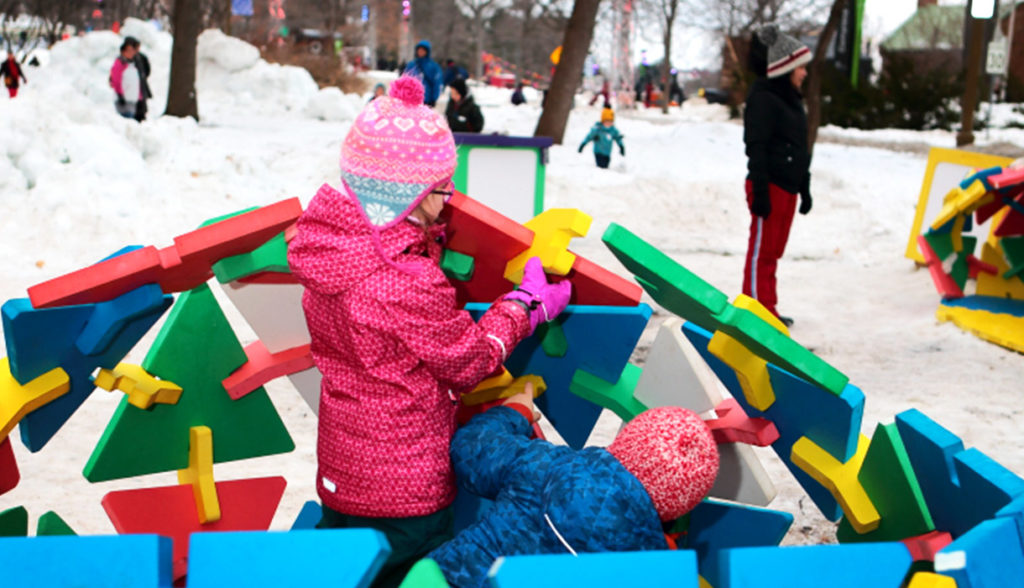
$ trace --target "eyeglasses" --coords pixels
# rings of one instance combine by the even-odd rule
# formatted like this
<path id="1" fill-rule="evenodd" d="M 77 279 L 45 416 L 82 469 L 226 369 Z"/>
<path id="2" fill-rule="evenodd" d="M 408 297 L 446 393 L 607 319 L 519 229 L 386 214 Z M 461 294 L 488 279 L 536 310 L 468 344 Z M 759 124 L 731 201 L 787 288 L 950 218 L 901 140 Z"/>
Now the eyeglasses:
<path id="1" fill-rule="evenodd" d="M 434 190 L 430 193 L 444 196 L 443 197 L 443 200 L 446 204 L 450 200 L 453 194 L 454 190 Z"/>

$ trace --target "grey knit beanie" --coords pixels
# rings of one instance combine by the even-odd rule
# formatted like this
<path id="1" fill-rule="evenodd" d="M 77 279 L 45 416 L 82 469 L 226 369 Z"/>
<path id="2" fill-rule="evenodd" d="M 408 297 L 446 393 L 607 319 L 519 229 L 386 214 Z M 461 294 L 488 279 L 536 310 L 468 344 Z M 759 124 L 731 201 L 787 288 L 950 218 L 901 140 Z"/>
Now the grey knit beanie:
<path id="1" fill-rule="evenodd" d="M 799 67 L 810 63 L 812 56 L 808 47 L 794 38 L 779 31 L 777 25 L 769 24 L 757 31 L 758 39 L 768 48 L 767 63 L 767 78 L 776 78 L 787 74 Z"/>

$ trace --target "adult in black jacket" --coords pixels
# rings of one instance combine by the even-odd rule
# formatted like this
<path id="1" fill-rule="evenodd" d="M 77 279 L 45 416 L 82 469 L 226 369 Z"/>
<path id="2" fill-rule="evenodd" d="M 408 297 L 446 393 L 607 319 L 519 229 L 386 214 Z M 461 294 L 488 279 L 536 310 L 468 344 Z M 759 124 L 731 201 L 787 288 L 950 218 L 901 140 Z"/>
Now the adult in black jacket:
<path id="1" fill-rule="evenodd" d="M 446 116 L 450 129 L 455 132 L 481 133 L 484 123 L 484 118 L 478 106 L 468 91 L 465 80 L 457 78 L 449 84 L 450 98 L 446 110 Z"/>
<path id="2" fill-rule="evenodd" d="M 141 44 L 139 40 L 130 36 L 125 38 L 124 43 L 132 46 L 135 50 L 135 55 L 133 61 L 140 79 L 141 95 L 140 99 L 136 102 L 136 109 L 134 118 L 139 122 L 145 120 L 148 110 L 147 102 L 153 95 L 150 87 L 148 83 L 148 78 L 151 73 L 151 67 L 147 56 L 140 51 Z"/>
<path id="3" fill-rule="evenodd" d="M 777 317 L 776 272 L 777 262 L 783 255 L 799 197 L 801 214 L 806 214 L 811 210 L 810 177 L 810 157 L 807 140 L 807 118 L 799 88 L 807 74 L 805 66 L 811 61 L 811 51 L 795 39 L 778 31 L 774 25 L 768 25 L 757 32 L 751 41 L 750 66 L 758 76 L 747 99 L 744 115 L 744 139 L 748 161 L 746 188 L 747 200 L 751 215 L 750 234 L 744 272 L 743 293 L 756 299 Z M 779 317 L 787 325 L 793 324 L 791 318 Z"/>

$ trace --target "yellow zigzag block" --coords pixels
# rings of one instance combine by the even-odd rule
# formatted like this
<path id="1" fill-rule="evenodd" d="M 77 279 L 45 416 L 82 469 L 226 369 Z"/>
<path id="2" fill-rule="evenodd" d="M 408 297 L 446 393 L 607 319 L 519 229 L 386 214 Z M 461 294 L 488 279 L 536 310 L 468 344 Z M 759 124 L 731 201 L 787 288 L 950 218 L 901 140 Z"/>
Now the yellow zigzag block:
<path id="1" fill-rule="evenodd" d="M 539 257 L 546 272 L 552 274 L 564 276 L 572 269 L 576 256 L 567 250 L 570 240 L 574 237 L 582 237 L 586 235 L 592 222 L 592 217 L 576 209 L 548 209 L 523 225 L 534 232 L 534 237 L 530 247 L 507 263 L 504 274 L 505 278 L 517 284 L 521 283 L 525 264 L 533 256 Z"/>
<path id="2" fill-rule="evenodd" d="M 508 398 L 522 392 L 525 388 L 526 383 L 532 382 L 534 386 L 534 399 L 546 391 L 546 384 L 541 376 L 535 375 L 526 375 L 513 379 L 507 371 L 502 376 L 485 380 L 473 392 L 462 397 L 463 405 L 473 406 L 500 399 Z M 481 388 L 487 381 L 501 379 L 501 383 L 485 388 Z M 501 377 L 508 373 L 507 382 Z"/>
<path id="3" fill-rule="evenodd" d="M 944 199 L 944 204 L 942 209 L 931 225 L 932 229 L 937 229 L 954 219 L 958 215 L 971 213 L 977 208 L 991 202 L 994 196 L 988 192 L 982 180 L 976 180 L 966 189 L 962 189 L 958 186 L 952 190 Z"/>
<path id="4" fill-rule="evenodd" d="M 708 351 L 720 359 L 735 371 L 742 390 L 747 401 L 751 406 L 761 411 L 768 409 L 775 401 L 766 361 L 753 353 L 744 345 L 729 335 L 721 331 L 716 331 L 708 345 Z M 745 295 L 739 295 L 733 303 L 735 307 L 750 311 L 779 331 L 789 336 L 788 330 L 781 321 L 756 300 Z"/>
<path id="5" fill-rule="evenodd" d="M 937 319 L 941 321 L 951 321 L 962 329 L 972 333 L 981 338 L 1012 350 L 1024 353 L 1024 318 L 1001 313 L 994 313 L 984 310 L 940 305 L 936 313 Z"/>
<path id="6" fill-rule="evenodd" d="M 129 403 L 141 409 L 147 409 L 156 404 L 176 404 L 179 400 L 182 393 L 182 388 L 172 382 L 158 379 L 147 372 L 141 366 L 124 363 L 118 363 L 113 370 L 101 369 L 94 380 L 94 384 L 98 387 L 108 391 L 119 390 L 127 394 Z"/>
<path id="7" fill-rule="evenodd" d="M 63 395 L 70 390 L 70 378 L 63 369 L 58 367 L 43 374 L 24 385 L 20 384 L 11 374 L 9 359 L 4 357 L 0 362 L 0 440 L 6 438 L 15 425 L 27 414 Z"/>
<path id="8" fill-rule="evenodd" d="M 845 515 L 858 533 L 863 534 L 878 528 L 880 521 L 880 515 L 858 479 L 858 474 L 867 453 L 870 439 L 860 434 L 856 453 L 847 463 L 841 463 L 815 443 L 806 437 L 801 437 L 793 446 L 791 452 L 791 461 L 827 489 L 841 506 Z"/>
<path id="9" fill-rule="evenodd" d="M 204 524 L 218 521 L 221 517 L 221 513 L 213 473 L 213 453 L 212 430 L 206 426 L 192 426 L 190 432 L 189 467 L 178 471 L 178 480 L 180 484 L 191 484 L 196 504 L 199 521 Z"/>
<path id="10" fill-rule="evenodd" d="M 957 588 L 957 582 L 951 577 L 929 572 L 916 572 L 913 576 L 907 588 Z"/>

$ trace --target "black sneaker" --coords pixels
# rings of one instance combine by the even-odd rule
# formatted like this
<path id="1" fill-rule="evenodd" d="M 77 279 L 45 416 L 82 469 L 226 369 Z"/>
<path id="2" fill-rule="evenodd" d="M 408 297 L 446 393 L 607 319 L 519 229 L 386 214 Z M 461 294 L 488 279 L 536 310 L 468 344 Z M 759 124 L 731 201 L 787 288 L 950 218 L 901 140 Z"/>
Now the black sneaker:
<path id="1" fill-rule="evenodd" d="M 794 321 L 791 317 L 783 316 L 779 315 L 778 318 L 787 328 L 793 327 Z"/>

